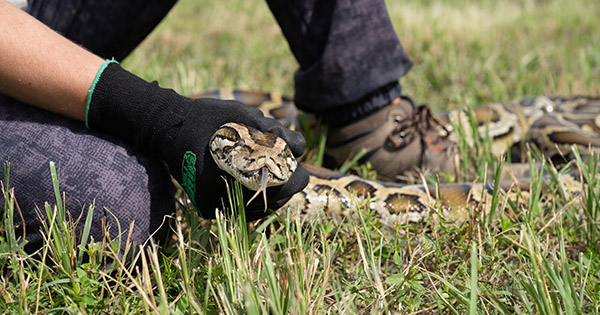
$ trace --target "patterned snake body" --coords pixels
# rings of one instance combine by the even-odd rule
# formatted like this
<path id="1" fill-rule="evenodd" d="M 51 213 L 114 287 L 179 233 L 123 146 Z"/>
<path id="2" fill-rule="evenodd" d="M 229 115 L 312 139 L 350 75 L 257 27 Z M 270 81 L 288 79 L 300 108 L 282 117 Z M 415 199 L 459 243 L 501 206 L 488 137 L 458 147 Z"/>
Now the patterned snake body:
<path id="1" fill-rule="evenodd" d="M 441 216 L 448 220 L 463 222 L 475 211 L 489 211 L 495 184 L 489 183 L 423 185 L 407 185 L 369 180 L 301 163 L 310 173 L 309 185 L 286 204 L 294 213 L 309 221 L 324 216 L 338 222 L 345 218 L 354 216 L 357 208 L 365 204 L 386 227 L 408 222 L 419 222 Z M 577 97 L 569 98 L 538 97 L 509 103 L 496 104 L 475 108 L 472 112 L 481 134 L 487 133 L 492 141 L 492 151 L 497 154 L 505 152 L 514 144 L 525 141 L 534 143 L 549 155 L 559 152 L 569 153 L 571 145 L 575 145 L 584 153 L 596 151 L 600 146 L 600 98 Z M 285 182 L 296 166 L 289 149 L 283 140 L 242 125 L 230 123 L 216 132 L 211 143 L 211 152 L 217 164 L 248 187 L 255 190 L 264 191 L 268 175 L 268 185 L 277 185 Z M 508 192 L 505 198 L 513 200 L 527 200 L 529 185 L 528 180 L 515 181 L 504 181 L 498 184 L 501 189 Z M 436 115 L 436 119 L 448 128 L 451 137 L 456 137 L 453 127 L 468 124 L 469 118 L 465 111 L 451 111 Z M 582 185 L 573 175 L 564 174 L 559 177 L 559 184 L 573 195 L 581 195 Z M 237 91 L 237 99 L 253 105 L 259 99 L 274 103 L 272 98 L 265 94 Z M 277 110 L 296 113 L 296 109 L 279 99 L 281 106 L 271 106 L 267 113 Z M 254 103 L 238 96 L 246 94 L 255 98 Z M 233 153 L 235 148 L 241 148 L 245 154 Z M 293 120 L 289 119 L 283 122 L 289 126 Z"/>

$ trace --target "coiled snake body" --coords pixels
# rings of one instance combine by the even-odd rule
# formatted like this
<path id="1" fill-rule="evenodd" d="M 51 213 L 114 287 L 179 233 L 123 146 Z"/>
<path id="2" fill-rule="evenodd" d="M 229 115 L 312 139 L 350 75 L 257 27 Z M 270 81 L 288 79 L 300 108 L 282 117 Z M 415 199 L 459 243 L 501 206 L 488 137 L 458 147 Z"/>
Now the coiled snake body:
<path id="1" fill-rule="evenodd" d="M 392 226 L 398 223 L 419 222 L 440 215 L 447 219 L 460 222 L 468 218 L 473 210 L 488 211 L 495 184 L 487 183 L 424 185 L 407 185 L 369 180 L 301 163 L 310 173 L 309 185 L 286 204 L 293 212 L 310 221 L 322 214 L 337 221 L 352 215 L 358 205 L 365 204 L 379 219 L 384 225 Z M 549 156 L 557 153 L 568 154 L 574 144 L 581 152 L 586 153 L 600 149 L 600 98 L 581 97 L 555 98 L 541 96 L 508 103 L 498 103 L 472 109 L 472 117 L 477 121 L 480 134 L 488 133 L 492 143 L 492 151 L 497 154 L 504 152 L 517 142 L 533 142 Z M 229 123 L 217 131 L 211 141 L 210 150 L 217 164 L 224 170 L 258 193 L 270 185 L 277 185 L 285 182 L 296 168 L 296 163 L 291 154 L 290 150 L 282 139 L 239 124 Z M 233 98 L 252 106 L 257 106 L 276 118 L 284 118 L 283 123 L 288 126 L 292 124 L 296 111 L 291 102 L 285 98 L 260 93 L 237 91 L 230 92 L 220 91 L 199 95 L 203 97 Z M 437 114 L 436 118 L 450 133 L 449 137 L 456 137 L 452 127 L 469 124 L 466 111 L 451 111 Z M 505 191 L 519 191 L 520 195 L 507 195 L 508 199 L 527 198 L 529 184 L 527 180 L 519 181 L 504 181 L 497 184 Z M 562 174 L 558 181 L 575 195 L 580 194 L 583 185 L 572 174 Z M 279 111 L 279 115 L 273 115 L 273 111 Z"/>

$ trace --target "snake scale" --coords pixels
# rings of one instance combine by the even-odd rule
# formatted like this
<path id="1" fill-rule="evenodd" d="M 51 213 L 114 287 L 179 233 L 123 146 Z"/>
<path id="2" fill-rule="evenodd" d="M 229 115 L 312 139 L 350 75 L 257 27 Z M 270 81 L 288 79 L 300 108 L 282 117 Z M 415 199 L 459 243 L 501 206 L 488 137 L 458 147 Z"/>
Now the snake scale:
<path id="1" fill-rule="evenodd" d="M 310 174 L 309 184 L 302 192 L 295 194 L 285 207 L 309 222 L 324 215 L 337 222 L 353 214 L 357 206 L 366 204 L 383 225 L 392 226 L 399 223 L 418 222 L 441 216 L 448 220 L 460 222 L 466 220 L 474 210 L 488 211 L 494 188 L 493 183 L 479 183 L 424 185 L 411 185 L 368 180 L 352 175 L 343 174 L 307 164 L 300 163 Z M 472 109 L 470 118 L 476 120 L 479 134 L 488 134 L 492 142 L 492 153 L 501 155 L 517 143 L 532 142 L 548 156 L 571 153 L 571 146 L 575 144 L 582 153 L 590 153 L 600 148 L 600 98 L 579 96 L 569 97 L 553 97 L 541 96 L 503 103 L 495 103 Z M 211 152 L 217 164 L 248 187 L 257 191 L 255 197 L 268 186 L 282 184 L 297 166 L 286 143 L 281 139 L 246 126 L 230 123 L 218 130 L 211 141 Z M 194 96 L 237 100 L 260 109 L 267 115 L 279 119 L 286 127 L 293 127 L 297 111 L 291 100 L 277 95 L 257 92 L 220 90 Z M 449 132 L 448 136 L 456 141 L 455 126 L 469 124 L 467 111 L 456 110 L 435 114 L 434 119 Z M 509 193 L 508 199 L 527 198 L 530 182 L 506 180 L 497 184 L 505 191 L 519 191 L 519 195 Z M 575 195 L 580 194 L 583 184 L 572 175 L 563 173 L 558 181 Z"/>

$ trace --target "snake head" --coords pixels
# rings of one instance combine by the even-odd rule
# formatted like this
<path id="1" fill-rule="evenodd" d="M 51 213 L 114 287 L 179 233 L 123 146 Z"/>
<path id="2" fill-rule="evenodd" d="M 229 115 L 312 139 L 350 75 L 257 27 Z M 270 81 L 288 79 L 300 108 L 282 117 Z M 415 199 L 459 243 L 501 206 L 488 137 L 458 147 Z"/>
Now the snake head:
<path id="1" fill-rule="evenodd" d="M 282 139 L 270 133 L 263 132 L 251 127 L 236 123 L 225 123 L 213 135 L 209 143 L 209 151 L 218 167 L 238 180 L 246 187 L 257 192 L 248 203 L 262 191 L 265 198 L 266 207 L 266 188 L 285 184 L 297 167 L 297 162 L 286 142 Z"/>

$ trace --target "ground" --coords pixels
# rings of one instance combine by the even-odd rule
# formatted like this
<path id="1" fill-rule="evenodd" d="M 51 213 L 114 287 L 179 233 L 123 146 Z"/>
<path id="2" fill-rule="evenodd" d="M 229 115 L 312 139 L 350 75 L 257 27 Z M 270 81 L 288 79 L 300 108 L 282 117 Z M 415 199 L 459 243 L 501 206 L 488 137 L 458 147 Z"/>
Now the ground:
<path id="1" fill-rule="evenodd" d="M 556 181 L 532 181 L 541 190 L 525 201 L 527 208 L 500 202 L 493 216 L 476 216 L 464 224 L 447 223 L 398 226 L 398 233 L 381 230 L 377 220 L 362 209 L 363 220 L 356 222 L 298 225 L 285 216 L 249 226 L 243 222 L 199 221 L 195 213 L 183 204 L 170 246 L 160 252 L 150 249 L 136 271 L 114 263 L 109 270 L 102 268 L 102 259 L 113 255 L 102 250 L 102 243 L 86 247 L 92 259 L 85 264 L 80 258 L 82 249 L 68 245 L 67 240 L 75 238 L 69 226 L 54 225 L 44 256 L 55 267 L 48 267 L 20 252 L 10 232 L 10 217 L 5 217 L 0 242 L 0 262 L 4 271 L 0 281 L 0 308 L 8 313 L 57 311 L 71 313 L 134 313 L 158 311 L 162 313 L 387 313 L 532 313 L 553 314 L 600 313 L 600 237 L 596 158 L 589 167 L 579 163 L 589 188 L 581 199 L 556 192 Z M 391 17 L 399 37 L 415 65 L 402 81 L 404 92 L 438 110 L 476 106 L 490 102 L 536 95 L 600 95 L 600 2 L 593 0 L 491 1 L 408 0 L 388 2 Z M 265 3 L 257 0 L 204 1 L 181 0 L 154 33 L 123 63 L 124 68 L 186 95 L 219 87 L 273 91 L 293 95 L 293 73 L 297 65 Z M 468 151 L 472 165 L 484 165 L 486 161 L 493 172 L 502 162 L 485 154 L 485 144 Z M 309 149 L 318 162 L 320 134 L 312 136 Z M 357 171 L 368 174 L 364 166 Z"/>

